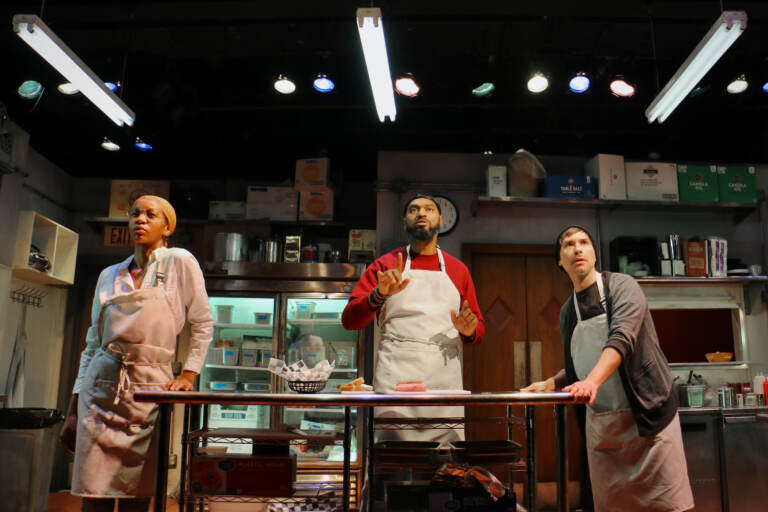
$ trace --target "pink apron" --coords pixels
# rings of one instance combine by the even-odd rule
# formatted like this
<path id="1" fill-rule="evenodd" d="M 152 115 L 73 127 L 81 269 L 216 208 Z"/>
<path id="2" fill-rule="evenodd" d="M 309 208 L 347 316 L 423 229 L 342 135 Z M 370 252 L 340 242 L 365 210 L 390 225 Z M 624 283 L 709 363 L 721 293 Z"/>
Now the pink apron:
<path id="1" fill-rule="evenodd" d="M 688 476 L 679 420 L 677 414 L 669 425 L 654 437 L 641 437 L 617 370 L 599 389 L 595 402 L 587 406 L 586 433 L 587 451 L 595 508 L 595 512 L 623 512 L 634 511 L 657 512 L 677 512 L 691 509 L 694 504 Z M 571 353 L 577 377 L 583 381 L 599 359 L 609 334 L 608 320 L 605 313 L 585 320 L 581 319 L 575 290 L 573 298 L 578 321 L 571 338 Z M 602 277 L 598 274 L 597 285 L 601 301 L 605 305 Z"/>
<path id="2" fill-rule="evenodd" d="M 402 277 L 412 280 L 405 289 L 387 299 L 378 318 L 382 336 L 377 352 L 377 360 L 374 373 L 374 387 L 377 392 L 393 392 L 398 382 L 411 381 L 422 381 L 431 389 L 462 389 L 461 338 L 452 321 L 450 310 L 460 311 L 461 296 L 445 270 L 445 264 L 442 252 L 438 249 L 440 271 L 417 270 L 411 269 L 410 245 Z M 464 417 L 464 408 L 460 406 L 425 407 L 375 407 L 375 418 Z M 464 439 L 464 430 L 431 430 L 377 431 L 377 440 L 393 439 L 426 441 L 431 440 L 447 441 Z"/>
<path id="3" fill-rule="evenodd" d="M 112 298 L 102 306 L 99 322 L 101 347 L 90 361 L 81 390 L 78 405 L 78 428 L 72 484 L 72 494 L 91 497 L 151 497 L 154 493 L 154 476 L 156 464 L 156 438 L 154 430 L 157 414 L 157 404 L 134 402 L 133 389 L 163 389 L 166 383 L 172 379 L 171 365 L 175 354 L 177 330 L 165 286 L 165 272 L 160 269 L 157 273 L 157 287 L 142 288 Z M 157 264 L 161 266 L 170 259 L 165 258 Z"/>

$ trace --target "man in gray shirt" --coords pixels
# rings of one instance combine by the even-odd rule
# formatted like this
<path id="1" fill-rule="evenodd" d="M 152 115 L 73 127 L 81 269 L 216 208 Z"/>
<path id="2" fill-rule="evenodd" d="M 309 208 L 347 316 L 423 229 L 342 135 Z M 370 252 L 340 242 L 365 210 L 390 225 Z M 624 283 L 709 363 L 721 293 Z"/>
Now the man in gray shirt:
<path id="1" fill-rule="evenodd" d="M 691 509 L 694 504 L 688 476 L 677 410 L 678 403 L 667 361 L 661 350 L 644 294 L 633 278 L 623 274 L 596 271 L 596 254 L 591 235 L 582 227 L 570 226 L 560 233 L 555 244 L 556 263 L 569 275 L 575 291 L 560 309 L 560 328 L 563 339 L 565 366 L 558 374 L 542 382 L 533 383 L 522 391 L 549 391 L 560 389 L 580 398 L 588 398 L 586 425 L 587 456 L 596 510 L 677 512 Z"/>

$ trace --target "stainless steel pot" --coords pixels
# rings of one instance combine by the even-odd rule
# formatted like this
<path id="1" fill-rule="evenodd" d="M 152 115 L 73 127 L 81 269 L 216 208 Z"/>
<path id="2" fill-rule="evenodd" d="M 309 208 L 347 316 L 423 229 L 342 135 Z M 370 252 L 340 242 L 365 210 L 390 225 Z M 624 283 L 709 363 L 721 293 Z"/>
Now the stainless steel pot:
<path id="1" fill-rule="evenodd" d="M 248 257 L 247 237 L 242 233 L 230 232 L 219 232 L 215 234 L 214 247 L 214 260 L 219 262 L 222 261 L 246 261 Z"/>
<path id="2" fill-rule="evenodd" d="M 278 262 L 282 261 L 282 245 L 280 241 L 274 240 L 267 240 L 264 244 L 264 262 Z"/>

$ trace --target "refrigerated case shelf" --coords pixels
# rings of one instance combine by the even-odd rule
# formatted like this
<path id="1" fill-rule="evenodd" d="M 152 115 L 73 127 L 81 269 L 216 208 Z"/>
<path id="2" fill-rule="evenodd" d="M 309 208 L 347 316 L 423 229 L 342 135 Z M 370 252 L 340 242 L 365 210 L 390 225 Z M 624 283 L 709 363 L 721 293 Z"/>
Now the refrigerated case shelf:
<path id="1" fill-rule="evenodd" d="M 269 372 L 268 368 L 259 367 L 255 367 L 235 365 L 222 365 L 218 364 L 206 363 L 205 366 L 207 368 L 222 369 L 237 370 L 254 371 Z"/>
<path id="2" fill-rule="evenodd" d="M 233 329 L 272 329 L 274 324 L 262 324 L 240 323 L 214 323 L 214 328 Z"/>
<path id="3" fill-rule="evenodd" d="M 341 325 L 341 318 L 329 319 L 297 319 L 287 318 L 286 321 L 288 323 L 300 325 Z"/>

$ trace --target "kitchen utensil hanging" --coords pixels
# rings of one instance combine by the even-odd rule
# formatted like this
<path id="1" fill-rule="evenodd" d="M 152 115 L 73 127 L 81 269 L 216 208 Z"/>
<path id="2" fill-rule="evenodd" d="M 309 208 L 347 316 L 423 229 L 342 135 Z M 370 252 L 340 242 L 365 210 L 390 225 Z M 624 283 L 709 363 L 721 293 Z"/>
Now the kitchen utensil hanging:
<path id="1" fill-rule="evenodd" d="M 43 307 L 42 299 L 49 293 L 27 285 L 22 286 L 22 287 L 10 292 L 10 299 L 14 302 L 38 308 Z"/>

